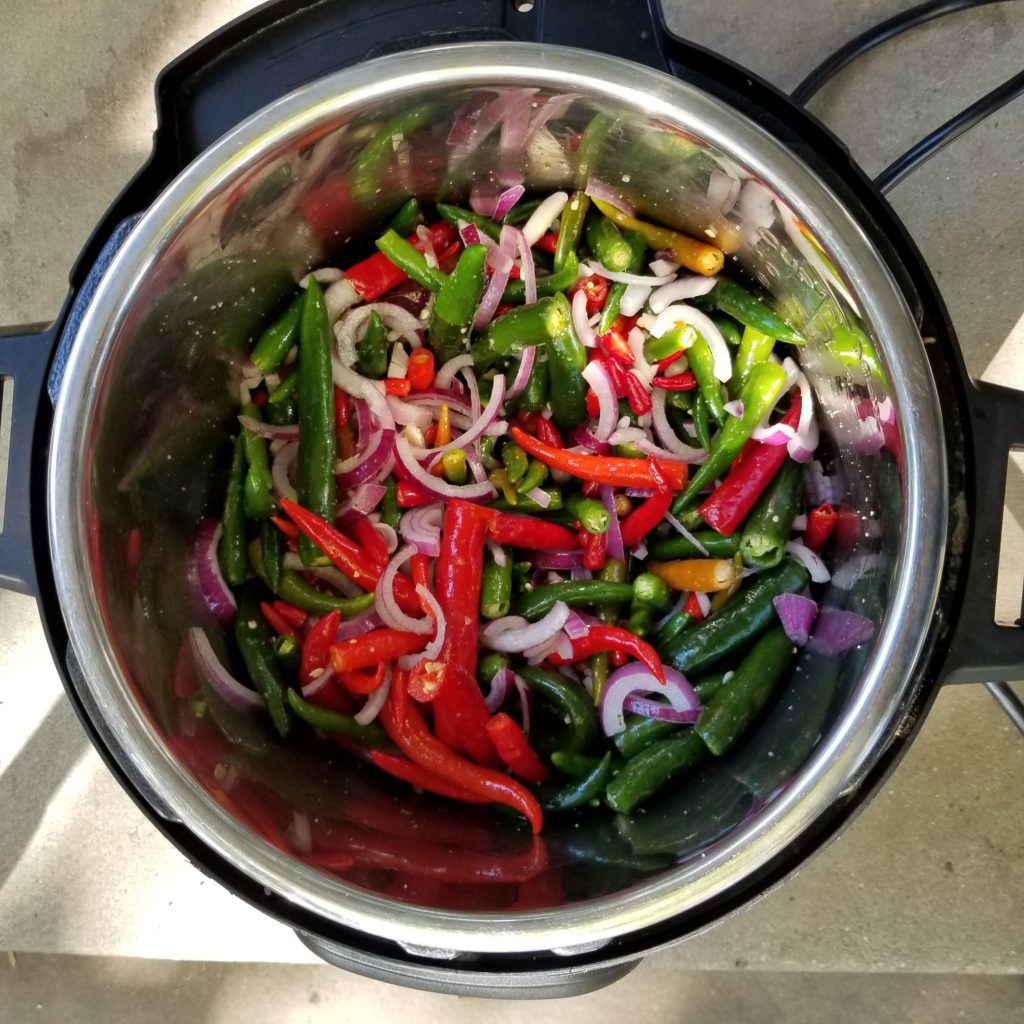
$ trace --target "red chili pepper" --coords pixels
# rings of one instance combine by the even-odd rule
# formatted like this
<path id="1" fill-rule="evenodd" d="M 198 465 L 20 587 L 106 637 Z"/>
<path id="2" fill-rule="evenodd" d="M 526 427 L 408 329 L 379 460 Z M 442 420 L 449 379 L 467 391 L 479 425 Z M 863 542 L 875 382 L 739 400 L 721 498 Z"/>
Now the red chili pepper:
<path id="1" fill-rule="evenodd" d="M 698 509 L 707 524 L 724 536 L 730 536 L 746 517 L 788 457 L 786 445 L 772 445 L 751 441 L 734 463 L 730 472 L 721 485 L 715 489 Z M 800 408 L 800 392 L 795 390 L 788 410 L 781 423 L 795 428 L 799 420 Z"/>
<path id="2" fill-rule="evenodd" d="M 577 547 L 576 538 L 572 531 L 563 526 L 532 517 L 501 512 L 496 512 L 487 525 L 487 534 L 499 544 L 538 550 L 563 550 Z"/>
<path id="3" fill-rule="evenodd" d="M 635 363 L 635 355 L 629 345 L 625 335 L 621 333 L 614 327 L 603 335 L 598 336 L 598 346 L 611 360 L 618 363 L 622 366 L 629 367 Z"/>
<path id="4" fill-rule="evenodd" d="M 269 602 L 260 602 L 260 608 L 264 617 L 273 630 L 280 636 L 298 640 L 297 632 L 287 620 L 283 618 Z"/>
<path id="5" fill-rule="evenodd" d="M 558 236 L 557 232 L 548 232 L 535 243 L 534 247 L 548 253 L 553 254 L 557 248 Z"/>
<path id="6" fill-rule="evenodd" d="M 366 590 L 374 591 L 383 571 L 365 550 L 341 534 L 336 529 L 319 517 L 288 499 L 280 498 L 281 507 L 300 530 L 323 551 L 326 556 L 345 574 Z M 396 601 L 407 614 L 419 615 L 420 605 L 412 583 L 408 578 L 398 574 L 395 579 L 394 592 Z"/>
<path id="7" fill-rule="evenodd" d="M 561 435 L 550 419 L 542 415 L 537 415 L 534 425 L 534 430 L 537 438 L 544 444 L 556 449 L 560 449 L 564 447 L 564 443 Z"/>
<path id="8" fill-rule="evenodd" d="M 269 397 L 265 391 L 258 391 L 251 396 L 251 400 L 257 408 L 261 408 L 265 406 Z"/>
<path id="9" fill-rule="evenodd" d="M 611 652 L 610 658 L 611 664 L 614 668 L 619 668 L 626 664 L 627 656 L 625 652 L 620 650 Z"/>
<path id="10" fill-rule="evenodd" d="M 367 695 L 376 691 L 383 684 L 387 669 L 387 664 L 383 661 L 373 672 L 356 670 L 342 673 L 336 676 L 343 687 L 351 693 L 358 695 Z"/>
<path id="11" fill-rule="evenodd" d="M 300 666 L 300 682 L 304 686 L 313 681 L 313 673 L 326 668 L 329 658 L 329 650 L 334 641 L 341 620 L 340 611 L 333 610 L 320 618 L 306 637 L 303 645 Z"/>
<path id="12" fill-rule="evenodd" d="M 430 734 L 419 711 L 409 703 L 404 673 L 397 672 L 380 717 L 389 736 L 409 759 L 449 783 L 517 810 L 527 818 L 534 834 L 540 833 L 543 823 L 543 815 L 537 800 L 524 786 L 500 772 L 473 763 L 455 753 L 438 738 Z M 482 728 L 480 735 L 491 744 Z M 465 503 L 456 501 L 448 505 L 460 505 Z M 439 706 L 435 700 L 435 712 Z M 441 699 L 448 695 L 442 692 Z"/>
<path id="13" fill-rule="evenodd" d="M 569 291 L 570 296 L 574 296 L 577 291 L 583 291 L 586 297 L 586 308 L 587 316 L 591 317 L 603 309 L 607 299 L 609 288 L 609 281 L 599 275 L 594 274 L 580 280 Z"/>
<path id="14" fill-rule="evenodd" d="M 625 374 L 627 399 L 631 409 L 635 415 L 640 416 L 650 412 L 652 408 L 652 399 L 646 388 L 634 372 L 629 371 Z"/>
<path id="15" fill-rule="evenodd" d="M 480 592 L 484 558 L 484 542 L 489 523 L 496 515 L 495 511 L 460 500 L 451 500 L 445 506 L 440 554 L 435 564 L 435 592 L 445 618 L 445 640 L 437 660 L 445 665 L 445 678 L 434 704 L 434 724 L 439 739 L 453 749 L 463 751 L 479 763 L 497 764 L 498 758 L 484 728 L 490 716 L 476 678 Z"/>
<path id="16" fill-rule="evenodd" d="M 835 525 L 834 531 L 836 543 L 841 550 L 848 550 L 857 544 L 862 526 L 859 513 L 850 504 L 843 502 L 836 510 L 837 519 Z"/>
<path id="17" fill-rule="evenodd" d="M 659 489 L 641 505 L 638 506 L 623 519 L 620 525 L 622 540 L 625 547 L 630 547 L 638 543 L 663 521 L 672 501 L 672 492 L 668 489 Z"/>
<path id="18" fill-rule="evenodd" d="M 582 482 L 581 487 L 581 492 L 584 497 L 593 498 L 600 498 L 601 484 L 592 480 L 587 480 Z"/>
<path id="19" fill-rule="evenodd" d="M 696 622 L 703 620 L 705 616 L 699 600 L 695 592 L 691 592 L 687 597 L 682 607 L 682 611 L 689 616 Z"/>
<path id="20" fill-rule="evenodd" d="M 424 635 L 385 627 L 332 644 L 329 652 L 331 665 L 336 673 L 345 673 L 392 661 L 401 656 L 418 652 L 427 644 L 428 638 Z"/>
<path id="21" fill-rule="evenodd" d="M 270 517 L 270 520 L 277 528 L 281 532 L 287 537 L 291 539 L 297 539 L 300 532 L 295 525 L 282 517 L 274 515 Z"/>
<path id="22" fill-rule="evenodd" d="M 694 390 L 697 386 L 697 380 L 692 371 L 687 370 L 680 374 L 671 377 L 657 376 L 652 381 L 652 387 L 668 391 L 687 391 Z"/>
<path id="23" fill-rule="evenodd" d="M 664 374 L 668 368 L 684 355 L 685 349 L 679 349 L 660 360 L 656 361 L 656 365 L 660 373 Z"/>
<path id="24" fill-rule="evenodd" d="M 377 252 L 345 271 L 345 277 L 365 301 L 373 301 L 403 282 L 406 278 L 405 274 L 381 253 Z M 456 229 L 443 220 L 426 227 L 436 252 L 451 245 L 456 236 Z M 418 251 L 423 252 L 423 243 L 415 233 L 406 237 Z"/>
<path id="25" fill-rule="evenodd" d="M 445 665 L 439 661 L 430 661 L 423 659 L 414 666 L 409 675 L 408 686 L 409 695 L 418 702 L 423 703 L 432 702 L 437 696 L 445 682 Z"/>
<path id="26" fill-rule="evenodd" d="M 362 513 L 351 511 L 345 522 L 357 542 L 362 546 L 373 561 L 383 569 L 389 560 L 387 543 L 370 518 Z"/>
<path id="27" fill-rule="evenodd" d="M 588 416 L 595 418 L 599 416 L 600 412 L 600 402 L 596 394 L 592 389 L 588 388 L 585 398 L 586 408 Z"/>
<path id="28" fill-rule="evenodd" d="M 571 659 L 565 659 L 555 653 L 549 655 L 549 659 L 553 664 L 560 665 L 582 660 L 600 652 L 621 652 L 642 663 L 661 685 L 666 685 L 663 667 L 659 657 L 653 647 L 627 629 L 614 626 L 594 625 L 589 628 L 588 632 L 572 641 L 573 653 Z"/>
<path id="29" fill-rule="evenodd" d="M 426 554 L 416 553 L 411 558 L 411 567 L 414 584 L 430 589 L 430 559 Z"/>
<path id="30" fill-rule="evenodd" d="M 621 362 L 614 358 L 595 354 L 594 358 L 600 359 L 603 365 L 607 371 L 612 383 L 613 389 L 618 398 L 626 397 L 627 393 L 626 371 Z"/>
<path id="31" fill-rule="evenodd" d="M 438 499 L 416 482 L 400 481 L 396 487 L 396 503 L 401 508 L 412 508 L 432 504 Z"/>
<path id="32" fill-rule="evenodd" d="M 411 760 L 377 750 L 371 750 L 369 754 L 371 761 L 379 768 L 392 776 L 419 788 L 452 799 L 462 802 L 478 804 L 491 804 L 491 797 L 484 797 L 449 782 Z"/>
<path id="33" fill-rule="evenodd" d="M 514 308 L 512 305 L 502 303 L 497 306 L 494 319 L 500 318 L 509 312 Z"/>
<path id="34" fill-rule="evenodd" d="M 348 425 L 350 419 L 349 398 L 347 394 L 339 388 L 335 386 L 334 391 L 334 401 L 335 423 L 338 430 Z"/>
<path id="35" fill-rule="evenodd" d="M 545 444 L 514 425 L 510 432 L 514 440 L 526 452 L 554 469 L 561 470 L 581 479 L 622 486 L 651 487 L 652 477 L 648 462 L 635 459 L 592 455 L 584 453 L 568 452 Z M 674 491 L 683 490 L 689 477 L 687 464 L 655 459 L 654 464 Z"/>
<path id="36" fill-rule="evenodd" d="M 499 755 L 514 775 L 531 784 L 539 784 L 547 781 L 550 777 L 550 773 L 537 754 L 530 746 L 522 728 L 506 713 L 498 713 L 487 723 L 486 730 Z"/>
<path id="37" fill-rule="evenodd" d="M 400 378 L 387 378 L 385 381 L 385 391 L 387 395 L 399 397 L 406 397 L 410 394 L 412 387 L 410 380 L 406 377 Z"/>
<path id="38" fill-rule="evenodd" d="M 802 542 L 813 551 L 819 551 L 825 545 L 832 533 L 838 520 L 838 514 L 830 503 L 826 502 L 808 512 L 807 524 Z"/>
<path id="39" fill-rule="evenodd" d="M 453 243 L 441 250 L 437 254 L 439 269 L 449 274 L 454 267 L 462 250 L 462 245 L 460 240 L 456 239 Z"/>
<path id="40" fill-rule="evenodd" d="M 592 571 L 598 571 L 604 568 L 607 561 L 607 534 L 590 534 L 585 531 L 587 539 L 583 543 L 583 567 Z"/>
<path id="41" fill-rule="evenodd" d="M 296 630 L 302 629 L 308 617 L 309 613 L 285 601 L 279 599 L 272 602 L 274 609 L 281 617 L 285 621 Z"/>
<path id="42" fill-rule="evenodd" d="M 435 375 L 435 360 L 433 351 L 426 347 L 422 347 L 410 353 L 406 375 L 412 391 L 417 392 L 424 391 L 432 387 Z"/>

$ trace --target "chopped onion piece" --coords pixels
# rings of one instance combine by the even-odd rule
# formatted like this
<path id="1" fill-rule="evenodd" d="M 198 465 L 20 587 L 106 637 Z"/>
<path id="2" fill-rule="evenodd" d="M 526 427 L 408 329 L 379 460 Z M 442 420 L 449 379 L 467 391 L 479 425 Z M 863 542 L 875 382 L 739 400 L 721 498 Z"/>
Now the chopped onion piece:
<path id="1" fill-rule="evenodd" d="M 656 318 L 649 329 L 653 337 L 660 337 L 669 330 L 685 325 L 690 325 L 696 329 L 704 339 L 712 352 L 714 363 L 714 375 L 719 381 L 726 382 L 732 377 L 732 361 L 728 346 L 721 332 L 708 315 L 692 306 L 681 304 L 666 307 Z"/>
<path id="2" fill-rule="evenodd" d="M 239 415 L 238 420 L 243 428 L 257 436 L 273 440 L 294 441 L 299 439 L 299 428 L 297 424 L 279 425 L 270 424 L 246 415 Z"/>
<path id="3" fill-rule="evenodd" d="M 439 557 L 443 514 L 443 507 L 438 503 L 411 509 L 404 513 L 400 522 L 401 535 L 406 542 L 415 546 L 420 553 L 432 558 Z"/>
<path id="4" fill-rule="evenodd" d="M 568 193 L 559 190 L 546 198 L 537 208 L 523 226 L 522 231 L 528 244 L 532 247 L 541 239 L 561 213 L 569 199 Z"/>
<path id="5" fill-rule="evenodd" d="M 672 304 L 681 300 L 696 298 L 707 294 L 717 285 L 717 278 L 698 275 L 693 275 L 672 282 L 659 288 L 651 294 L 648 303 L 652 312 L 657 315 L 661 313 Z"/>
<path id="6" fill-rule="evenodd" d="M 664 519 L 703 555 L 706 557 L 710 554 L 706 548 L 693 533 L 688 530 L 671 512 L 667 512 Z"/>
<path id="7" fill-rule="evenodd" d="M 564 625 L 570 612 L 569 607 L 563 602 L 557 601 L 549 612 L 538 621 L 521 625 L 517 622 L 509 629 L 508 622 L 520 617 L 508 616 L 494 621 L 481 631 L 481 641 L 492 650 L 510 653 L 524 652 L 555 637 Z"/>
<path id="8" fill-rule="evenodd" d="M 513 383 L 507 394 L 507 399 L 512 400 L 518 398 L 525 388 L 535 365 L 537 350 L 537 346 L 527 346 L 523 350 Z"/>
<path id="9" fill-rule="evenodd" d="M 818 605 L 812 598 L 800 594 L 784 593 L 773 598 L 773 604 L 781 624 L 788 638 L 800 647 L 806 644 L 815 621 L 818 615 Z"/>
<path id="10" fill-rule="evenodd" d="M 490 688 L 485 698 L 485 704 L 489 713 L 493 715 L 498 712 L 505 702 L 514 683 L 514 674 L 511 669 L 506 666 L 497 671 L 491 681 Z"/>
<path id="11" fill-rule="evenodd" d="M 535 487 L 527 491 L 525 496 L 536 503 L 540 507 L 545 509 L 549 507 L 552 499 L 548 492 L 539 487 Z"/>
<path id="12" fill-rule="evenodd" d="M 851 611 L 833 608 L 826 608 L 821 610 L 812 636 L 808 644 L 809 648 L 818 652 L 830 655 L 840 654 L 870 640 L 875 633 L 875 624 L 863 615 Z"/>
<path id="13" fill-rule="evenodd" d="M 620 302 L 620 314 L 627 317 L 631 317 L 640 312 L 643 308 L 652 292 L 652 288 L 647 285 L 631 284 L 626 287 Z"/>
<path id="14" fill-rule="evenodd" d="M 438 458 L 446 452 L 459 448 L 466 449 L 472 444 L 497 420 L 503 403 L 505 399 L 506 386 L 504 374 L 497 374 L 493 379 L 490 399 L 473 426 L 446 444 L 430 450 L 431 457 Z"/>
<path id="15" fill-rule="evenodd" d="M 471 501 L 487 501 L 495 495 L 495 488 L 487 481 L 458 486 L 449 484 L 441 478 L 434 476 L 419 465 L 415 452 L 404 437 L 398 436 L 395 441 L 395 451 L 398 459 L 408 474 L 430 492 L 436 499 L 445 500 L 458 498 Z"/>
<path id="16" fill-rule="evenodd" d="M 598 179 L 589 178 L 584 191 L 587 196 L 602 200 L 628 216 L 634 216 L 634 208 L 628 203 L 608 184 Z"/>
<path id="17" fill-rule="evenodd" d="M 613 271 L 596 262 L 590 261 L 583 265 L 585 270 L 591 274 L 595 274 L 617 283 L 632 284 L 653 287 L 664 285 L 673 280 L 674 274 L 659 276 L 649 276 Z"/>
<path id="18" fill-rule="evenodd" d="M 736 399 L 728 402 L 724 403 L 723 407 L 726 413 L 738 419 L 742 419 L 744 415 L 744 402 L 740 399 Z"/>
<path id="19" fill-rule="evenodd" d="M 594 391 L 599 403 L 599 416 L 597 424 L 593 429 L 594 437 L 601 442 L 607 442 L 616 428 L 619 410 L 617 396 L 609 373 L 602 360 L 595 359 L 589 362 L 582 372 L 583 377 Z"/>
<path id="20" fill-rule="evenodd" d="M 579 341 L 586 347 L 593 348 L 598 345 L 597 336 L 589 322 L 586 309 L 587 297 L 583 289 L 578 289 L 574 295 L 572 301 L 572 320 L 573 328 Z"/>
<path id="21" fill-rule="evenodd" d="M 298 442 L 292 442 L 284 446 L 274 457 L 271 467 L 271 474 L 275 491 L 278 496 L 293 501 L 297 499 L 297 492 L 290 479 L 290 471 L 298 456 Z"/>
<path id="22" fill-rule="evenodd" d="M 601 500 L 609 514 L 609 527 L 606 534 L 607 550 L 608 556 L 621 562 L 625 562 L 625 551 L 622 536 L 620 523 L 615 505 L 614 490 L 609 484 L 601 485 L 599 492 Z"/>
<path id="23" fill-rule="evenodd" d="M 667 392 L 661 389 L 655 389 L 652 394 L 652 423 L 654 431 L 664 447 L 671 453 L 693 463 L 707 457 L 703 449 L 688 445 L 681 441 L 672 428 L 667 418 L 666 408 Z"/>
<path id="24" fill-rule="evenodd" d="M 790 540 L 785 546 L 785 551 L 791 555 L 805 567 L 810 575 L 812 581 L 819 583 L 827 582 L 831 578 L 831 574 L 819 556 L 804 544 L 797 541 Z"/>
<path id="25" fill-rule="evenodd" d="M 450 388 L 457 373 L 462 369 L 472 367 L 474 363 L 472 355 L 464 353 L 449 360 L 442 364 L 435 376 L 434 383 L 435 389 L 443 390 Z"/>
<path id="26" fill-rule="evenodd" d="M 789 442 L 788 447 L 789 454 L 795 461 L 803 463 L 810 459 L 817 447 L 819 439 L 819 432 L 814 414 L 813 393 L 807 377 L 802 372 L 796 377 L 801 397 L 800 416 L 795 435 Z"/>

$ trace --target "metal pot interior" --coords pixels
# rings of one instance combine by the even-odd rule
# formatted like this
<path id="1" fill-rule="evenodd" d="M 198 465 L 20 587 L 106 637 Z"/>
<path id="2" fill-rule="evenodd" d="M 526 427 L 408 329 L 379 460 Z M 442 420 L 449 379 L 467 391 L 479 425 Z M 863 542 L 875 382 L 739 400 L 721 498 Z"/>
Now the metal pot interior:
<path id="1" fill-rule="evenodd" d="M 893 733 L 896 710 L 913 687 L 915 659 L 934 601 L 945 529 L 944 462 L 937 404 L 919 336 L 896 286 L 862 231 L 819 180 L 756 125 L 692 88 L 626 62 L 570 50 L 473 44 L 388 58 L 328 78 L 270 107 L 207 151 L 147 212 L 111 268 L 80 332 L 58 409 L 51 466 L 51 539 L 61 598 L 85 680 L 109 727 L 170 814 L 262 884 L 322 918 L 403 942 L 494 952 L 580 947 L 685 912 L 741 881 L 790 843 L 871 766 Z M 259 719 L 234 711 L 213 693 L 189 658 L 184 631 L 200 625 L 226 658 L 224 632 L 205 610 L 190 569 L 197 523 L 220 513 L 243 366 L 250 341 L 310 267 L 345 266 L 372 249 L 372 239 L 404 196 L 465 198 L 471 181 L 520 174 L 533 194 L 603 180 L 642 216 L 720 243 L 732 265 L 758 280 L 808 339 L 799 360 L 815 391 L 822 445 L 807 471 L 808 494 L 832 500 L 843 515 L 823 604 L 870 617 L 875 639 L 837 657 L 804 648 L 783 691 L 735 755 L 716 761 L 628 819 L 599 809 L 549 822 L 543 835 L 547 869 L 528 835 L 504 814 L 450 804 L 391 783 L 334 743 L 277 740 Z M 379 183 L 354 175 L 358 155 L 387 122 L 422 107 L 419 128 L 395 133 L 381 159 Z M 471 123 L 471 112 L 499 95 L 509 100 L 505 127 Z M 580 145 L 580 134 L 596 114 L 608 120 L 603 145 Z M 520 144 L 514 118 L 533 123 L 554 107 L 558 112 Z M 336 850 L 334 870 L 311 863 L 312 856 Z"/>

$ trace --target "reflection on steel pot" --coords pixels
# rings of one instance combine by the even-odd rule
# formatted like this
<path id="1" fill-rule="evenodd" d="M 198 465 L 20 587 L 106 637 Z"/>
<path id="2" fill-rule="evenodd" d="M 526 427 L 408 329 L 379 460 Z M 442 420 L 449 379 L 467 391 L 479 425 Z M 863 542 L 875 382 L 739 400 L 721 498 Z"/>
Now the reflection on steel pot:
<path id="1" fill-rule="evenodd" d="M 677 44 L 693 62 L 686 82 L 617 58 L 550 46 L 476 42 L 391 55 L 320 79 L 265 108 L 208 147 L 146 208 L 101 278 L 73 337 L 49 438 L 48 517 L 51 559 L 26 564 L 1 547 L 4 577 L 38 589 L 59 648 L 62 613 L 78 667 L 70 690 L 110 763 L 170 837 L 231 888 L 293 926 L 324 958 L 363 973 L 444 991 L 545 995 L 582 991 L 621 976 L 641 955 L 703 928 L 779 879 L 835 832 L 894 762 L 935 691 L 965 585 L 988 587 L 990 570 L 973 555 L 975 496 L 963 474 L 964 445 L 979 427 L 967 414 L 966 382 L 930 278 L 889 210 L 821 130 L 765 87 L 751 86 L 768 130 L 733 106 L 728 67 Z M 714 243 L 771 297 L 772 306 L 801 332 L 801 369 L 815 394 L 822 441 L 806 480 L 840 510 L 821 608 L 853 611 L 875 623 L 874 639 L 840 654 L 812 641 L 796 655 L 790 677 L 744 743 L 725 757 L 704 762 L 690 782 L 628 817 L 578 810 L 533 839 L 488 806 L 451 808 L 440 799 L 392 785 L 342 747 L 282 741 L 248 710 L 228 702 L 187 656 L 189 630 L 203 629 L 217 657 L 228 657 L 224 629 L 204 608 L 187 571 L 198 523 L 221 507 L 231 456 L 226 443 L 251 342 L 309 269 L 350 264 L 407 196 L 467 202 L 470 185 L 488 177 L 536 195 L 588 185 L 639 217 Z M 993 390 L 992 446 L 1006 442 L 1013 396 Z M 969 672 L 972 647 L 958 638 L 947 671 Z M 1001 673 L 1018 671 L 1021 651 L 1001 639 Z M 353 297 L 331 293 L 347 283 L 325 281 L 327 307 L 337 314 Z M 920 317 L 937 340 L 928 353 L 921 340 Z"/>

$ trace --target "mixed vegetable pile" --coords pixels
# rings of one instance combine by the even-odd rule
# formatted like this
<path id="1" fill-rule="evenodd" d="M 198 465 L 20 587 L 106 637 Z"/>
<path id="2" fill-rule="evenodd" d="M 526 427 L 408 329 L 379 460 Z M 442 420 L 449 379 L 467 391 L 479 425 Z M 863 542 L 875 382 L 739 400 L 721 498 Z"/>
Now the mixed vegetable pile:
<path id="1" fill-rule="evenodd" d="M 627 814 L 703 760 L 732 750 L 768 703 L 819 616 L 808 586 L 829 579 L 819 555 L 838 519 L 831 505 L 805 506 L 803 468 L 818 444 L 811 387 L 788 351 L 802 340 L 790 325 L 738 280 L 723 275 L 724 255 L 713 246 L 637 218 L 601 186 L 528 200 L 522 187 L 481 183 L 470 193 L 470 210 L 442 203 L 427 211 L 410 198 L 375 242 L 378 251 L 344 270 L 322 269 L 308 275 L 291 303 L 257 340 L 247 364 L 223 516 L 203 523 L 197 539 L 198 583 L 211 610 L 232 629 L 243 680 L 221 662 L 202 628 L 190 630 L 190 650 L 219 694 L 238 707 L 266 714 L 281 737 L 315 730 L 407 784 L 456 801 L 507 805 L 540 831 L 544 815 L 602 802 Z M 836 652 L 868 639 L 872 623 L 846 612 L 824 611 L 812 638 Z"/>

